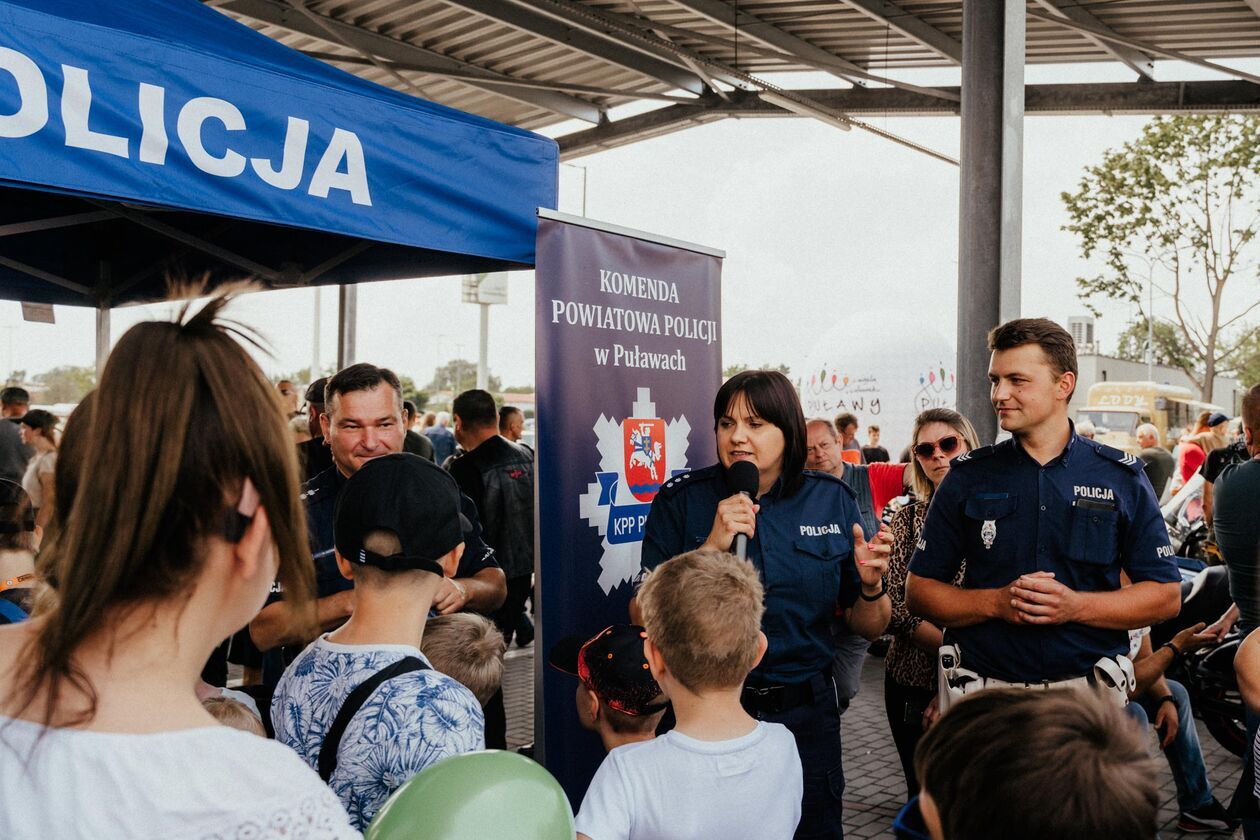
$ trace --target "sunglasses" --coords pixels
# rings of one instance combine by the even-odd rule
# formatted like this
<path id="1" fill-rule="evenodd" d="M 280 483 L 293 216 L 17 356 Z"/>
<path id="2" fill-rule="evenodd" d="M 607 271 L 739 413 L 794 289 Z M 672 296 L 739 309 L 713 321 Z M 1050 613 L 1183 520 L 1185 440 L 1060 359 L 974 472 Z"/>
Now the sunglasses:
<path id="1" fill-rule="evenodd" d="M 960 440 L 958 436 L 947 436 L 933 443 L 928 442 L 917 444 L 912 450 L 916 456 L 924 458 L 932 457 L 938 447 L 942 454 L 949 456 L 959 448 Z"/>

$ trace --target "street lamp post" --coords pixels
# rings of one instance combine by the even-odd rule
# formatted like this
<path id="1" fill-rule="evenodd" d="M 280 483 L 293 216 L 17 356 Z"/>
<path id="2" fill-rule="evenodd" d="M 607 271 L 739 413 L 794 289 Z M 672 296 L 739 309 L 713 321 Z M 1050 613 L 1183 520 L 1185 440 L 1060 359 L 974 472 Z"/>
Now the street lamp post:
<path id="1" fill-rule="evenodd" d="M 1153 277 L 1154 265 L 1152 262 L 1148 268 L 1148 299 L 1147 324 L 1148 329 L 1146 358 L 1147 364 L 1147 381 L 1154 381 L 1153 371 L 1155 351 L 1154 344 L 1154 331 L 1153 296 L 1154 290 Z"/>

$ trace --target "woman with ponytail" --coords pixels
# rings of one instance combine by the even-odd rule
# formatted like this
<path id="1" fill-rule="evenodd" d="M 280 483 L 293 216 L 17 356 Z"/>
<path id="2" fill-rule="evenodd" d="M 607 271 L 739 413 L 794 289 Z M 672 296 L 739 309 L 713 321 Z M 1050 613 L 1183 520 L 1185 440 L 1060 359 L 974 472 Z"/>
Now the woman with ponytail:
<path id="1" fill-rule="evenodd" d="M 255 615 L 277 578 L 289 603 L 309 603 L 313 581 L 298 492 L 297 463 L 276 393 L 240 342 L 257 343 L 246 330 L 218 319 L 231 294 L 220 293 L 198 310 L 187 304 L 175 323 L 141 323 L 129 330 L 114 347 L 89 411 L 75 418 L 77 443 L 90 455 L 56 492 L 58 500 L 37 568 L 48 585 L 33 618 L 0 631 L 0 836 L 41 838 L 170 837 L 357 838 L 339 802 L 300 758 L 283 746 L 218 724 L 200 704 L 193 688 L 211 651 Z"/>

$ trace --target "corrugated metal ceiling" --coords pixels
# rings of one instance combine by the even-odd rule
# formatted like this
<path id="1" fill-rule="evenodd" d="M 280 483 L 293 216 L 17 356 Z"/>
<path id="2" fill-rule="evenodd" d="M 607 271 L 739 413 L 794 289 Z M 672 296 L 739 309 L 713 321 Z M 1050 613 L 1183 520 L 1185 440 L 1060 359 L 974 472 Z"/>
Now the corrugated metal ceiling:
<path id="1" fill-rule="evenodd" d="M 575 117 L 593 121 L 608 109 L 652 95 L 683 93 L 685 83 L 695 91 L 726 68 L 749 74 L 827 69 L 841 77 L 861 79 L 861 72 L 894 78 L 904 68 L 948 66 L 955 63 L 948 55 L 961 39 L 962 3 L 918 0 L 756 0 L 735 4 L 720 0 L 242 0 L 204 0 L 226 14 L 295 49 L 312 53 L 366 79 L 499 121 L 536 129 Z M 1143 47 L 1175 50 L 1210 60 L 1260 56 L 1260 0 L 1034 0 L 1028 4 L 1027 60 L 1030 64 L 1129 60 L 1140 66 L 1152 56 Z M 1121 44 L 1095 36 L 1088 28 L 1141 42 L 1141 46 Z M 1039 15 L 1073 18 L 1056 22 Z"/>

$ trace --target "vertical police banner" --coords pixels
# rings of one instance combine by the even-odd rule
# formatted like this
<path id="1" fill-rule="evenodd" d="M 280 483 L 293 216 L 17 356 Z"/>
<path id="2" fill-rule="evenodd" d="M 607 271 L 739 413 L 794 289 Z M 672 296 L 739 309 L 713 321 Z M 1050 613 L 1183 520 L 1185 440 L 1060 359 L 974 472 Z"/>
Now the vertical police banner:
<path id="1" fill-rule="evenodd" d="M 711 402 L 720 384 L 720 272 L 723 252 L 540 210 L 536 269 L 537 485 L 537 614 L 535 726 L 536 755 L 563 785 L 576 809 L 604 753 L 599 737 L 581 728 L 574 703 L 576 679 L 546 665 L 549 647 L 571 633 L 590 638 L 612 623 L 628 623 L 627 609 L 640 568 L 643 527 L 651 503 L 660 486 L 674 475 L 716 461 Z"/>

